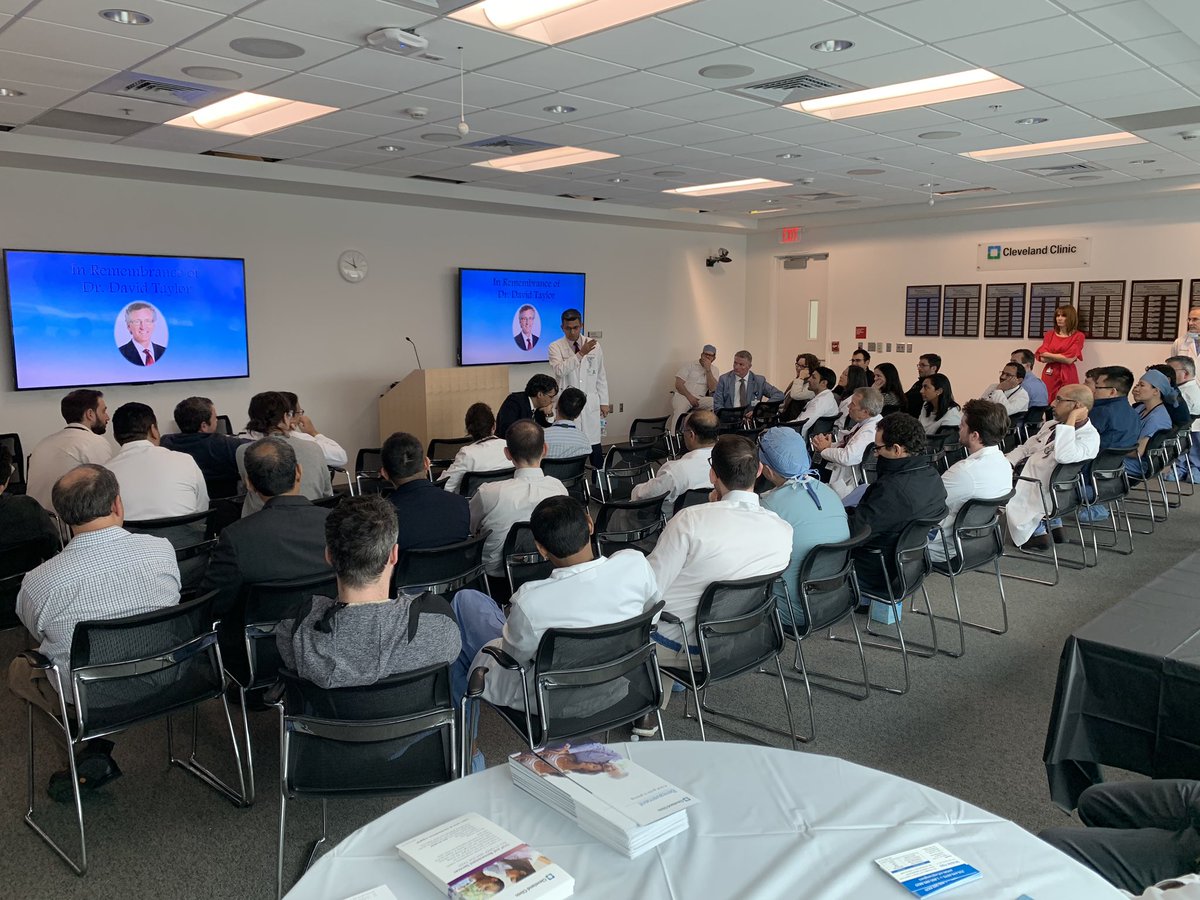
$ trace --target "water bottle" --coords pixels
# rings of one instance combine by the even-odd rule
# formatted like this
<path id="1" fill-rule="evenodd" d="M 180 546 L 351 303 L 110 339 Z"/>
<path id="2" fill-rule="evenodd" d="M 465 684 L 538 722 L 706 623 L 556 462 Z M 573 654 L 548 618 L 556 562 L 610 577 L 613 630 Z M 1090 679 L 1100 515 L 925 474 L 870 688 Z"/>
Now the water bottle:
<path id="1" fill-rule="evenodd" d="M 600 422 L 600 431 L 601 443 L 606 438 L 607 434 L 607 417 L 601 417 Z"/>

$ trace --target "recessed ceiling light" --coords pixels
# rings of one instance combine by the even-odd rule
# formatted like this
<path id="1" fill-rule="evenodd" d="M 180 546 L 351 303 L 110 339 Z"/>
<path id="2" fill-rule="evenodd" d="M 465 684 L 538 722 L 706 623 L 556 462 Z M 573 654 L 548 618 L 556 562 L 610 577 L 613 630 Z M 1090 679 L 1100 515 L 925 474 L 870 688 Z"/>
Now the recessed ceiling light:
<path id="1" fill-rule="evenodd" d="M 856 176 L 863 176 L 883 174 L 885 170 L 876 168 L 863 168 L 859 169 L 848 170 L 846 174 Z"/>
<path id="2" fill-rule="evenodd" d="M 17 97 L 24 96 L 26 92 L 15 89 L 0 87 L 0 97 Z"/>
<path id="3" fill-rule="evenodd" d="M 679 170 L 673 170 L 668 169 L 664 170 L 653 171 L 653 175 L 657 177 L 668 178 L 676 178 L 685 176 L 686 172 Z"/>
<path id="4" fill-rule="evenodd" d="M 1130 165 L 1143 165 L 1152 164 L 1157 161 L 1153 159 L 1139 159 L 1130 161 Z"/>
<path id="5" fill-rule="evenodd" d="M 703 77 L 713 79 L 731 79 L 747 77 L 754 74 L 755 69 L 749 66 L 733 64 L 716 64 L 701 68 L 697 73 Z"/>
<path id="6" fill-rule="evenodd" d="M 609 183 L 618 184 L 627 182 L 629 179 L 617 177 L 609 179 Z"/>
<path id="7" fill-rule="evenodd" d="M 566 114 L 576 112 L 577 108 L 572 106 L 557 104 L 543 107 L 545 112 L 560 114 Z"/>
<path id="8" fill-rule="evenodd" d="M 853 41 L 838 39 L 824 40 L 818 41 L 810 45 L 812 50 L 820 52 L 840 52 L 851 48 L 855 45 Z"/>
<path id="9" fill-rule="evenodd" d="M 918 138 L 929 140 L 938 140 L 955 138 L 961 136 L 961 132 L 950 130 L 935 130 L 918 134 Z"/>
<path id="10" fill-rule="evenodd" d="M 461 136 L 456 133 L 442 132 L 431 132 L 420 135 L 421 139 L 429 142 L 440 143 L 451 143 L 461 141 Z"/>
<path id="11" fill-rule="evenodd" d="M 390 153 L 398 152 L 403 150 L 404 148 L 396 145 L 386 144 L 378 147 L 379 150 Z"/>
<path id="12" fill-rule="evenodd" d="M 1048 121 L 1048 118 L 1035 116 L 1033 117 L 1027 117 L 1015 120 L 1015 124 L 1026 126 L 1042 124 Z"/>
<path id="13" fill-rule="evenodd" d="M 168 121 L 164 124 L 243 136 L 255 136 L 315 118 L 336 111 L 338 108 L 244 92 L 221 100 Z"/>
<path id="14" fill-rule="evenodd" d="M 106 9 L 99 12 L 100 17 L 116 24 L 132 26 L 150 24 L 153 20 L 151 17 L 143 13 L 132 10 L 124 9 Z"/>
<path id="15" fill-rule="evenodd" d="M 831 120 L 836 120 L 895 110 L 905 109 L 1021 89 L 1019 85 L 981 68 L 957 73 L 844 93 L 783 105 L 789 108 Z"/>
<path id="16" fill-rule="evenodd" d="M 245 55 L 259 58 L 278 59 L 296 58 L 304 55 L 306 51 L 298 45 L 288 42 L 274 39 L 255 37 L 236 38 L 228 44 L 232 50 Z"/>
<path id="17" fill-rule="evenodd" d="M 776 158 L 783 159 L 788 159 L 801 158 L 802 154 L 798 153 L 789 152 L 785 153 L 777 154 Z"/>
<path id="18" fill-rule="evenodd" d="M 1071 176 L 1068 180 L 1075 181 L 1084 181 L 1101 180 L 1103 176 L 1097 175 L 1079 175 L 1075 176 Z"/>
<path id="19" fill-rule="evenodd" d="M 918 186 L 925 189 L 928 189 L 939 186 L 939 183 L 923 183 Z"/>
<path id="20" fill-rule="evenodd" d="M 1072 153 L 1144 143 L 1146 140 L 1126 132 L 1117 133 L 1039 143 L 1034 143 L 976 151 L 969 151 L 958 154 L 965 157 L 985 161 L 1007 160 L 1063 153 Z"/>
<path id="21" fill-rule="evenodd" d="M 753 215 L 757 215 L 782 212 L 787 210 L 788 208 L 779 207 L 781 208 L 763 209 L 754 209 L 748 210 L 748 214 Z"/>
<path id="22" fill-rule="evenodd" d="M 666 193 L 680 194 L 687 196 L 708 196 L 760 189 L 790 187 L 791 183 L 778 181 L 762 178 L 751 178 L 732 181 L 690 186 L 662 191 Z"/>
<path id="23" fill-rule="evenodd" d="M 574 165 L 618 157 L 618 154 L 609 153 L 570 146 L 562 146 L 500 158 L 471 163 L 476 166 L 493 168 L 516 172 L 527 172 Z"/>
<path id="24" fill-rule="evenodd" d="M 767 200 L 763 200 L 764 204 L 776 204 L 780 202 L 778 199 L 765 199 Z"/>
<path id="25" fill-rule="evenodd" d="M 548 44 L 553 44 L 579 37 L 692 3 L 695 0 L 481 0 L 449 14 L 450 18 L 481 27 Z"/>
<path id="26" fill-rule="evenodd" d="M 195 78 L 211 81 L 230 81 L 242 78 L 242 73 L 226 68 L 198 65 L 184 67 L 180 70 L 185 74 Z"/>

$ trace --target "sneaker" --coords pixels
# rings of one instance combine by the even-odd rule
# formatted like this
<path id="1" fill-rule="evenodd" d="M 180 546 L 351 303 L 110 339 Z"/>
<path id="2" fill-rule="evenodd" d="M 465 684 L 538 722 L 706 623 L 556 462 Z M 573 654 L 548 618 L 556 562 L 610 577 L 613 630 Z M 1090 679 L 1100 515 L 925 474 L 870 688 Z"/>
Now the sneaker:
<path id="1" fill-rule="evenodd" d="M 655 738 L 658 734 L 659 730 L 657 717 L 653 714 L 647 714 L 636 721 L 632 728 L 632 734 L 640 738 Z"/>

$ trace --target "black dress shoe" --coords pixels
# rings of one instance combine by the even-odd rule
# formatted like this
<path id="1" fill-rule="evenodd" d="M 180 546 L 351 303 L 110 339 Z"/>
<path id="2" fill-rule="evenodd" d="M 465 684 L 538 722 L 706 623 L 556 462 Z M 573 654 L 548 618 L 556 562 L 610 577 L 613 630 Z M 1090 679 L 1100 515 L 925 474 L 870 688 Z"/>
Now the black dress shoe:
<path id="1" fill-rule="evenodd" d="M 1051 529 L 1051 533 L 1054 543 L 1061 544 L 1066 542 L 1065 534 L 1063 528 L 1060 526 Z"/>
<path id="2" fill-rule="evenodd" d="M 1034 550 L 1046 550 L 1050 548 L 1051 544 L 1051 540 L 1049 536 L 1044 534 L 1032 536 L 1020 549 L 1027 551 Z"/>
<path id="3" fill-rule="evenodd" d="M 108 752 L 85 751 L 76 759 L 76 770 L 80 787 L 82 792 L 94 791 L 122 775 L 122 771 Z M 63 770 L 52 774 L 48 787 L 48 794 L 55 802 L 68 803 L 73 801 L 70 770 Z"/>

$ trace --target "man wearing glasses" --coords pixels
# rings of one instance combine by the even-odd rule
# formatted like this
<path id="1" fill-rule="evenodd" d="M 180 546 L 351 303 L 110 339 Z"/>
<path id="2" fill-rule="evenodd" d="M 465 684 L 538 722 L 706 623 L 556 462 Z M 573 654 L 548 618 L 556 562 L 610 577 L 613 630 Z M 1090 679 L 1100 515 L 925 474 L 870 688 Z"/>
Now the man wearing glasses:
<path id="1" fill-rule="evenodd" d="M 999 381 L 989 386 L 984 392 L 981 399 L 999 404 L 1004 407 L 1010 416 L 1027 411 L 1030 405 L 1030 398 L 1023 385 L 1026 372 L 1024 366 L 1018 363 L 1010 362 L 999 372 Z"/>
<path id="2" fill-rule="evenodd" d="M 921 395 L 921 388 L 925 379 L 931 375 L 939 372 L 942 362 L 940 355 L 932 354 L 923 354 L 918 358 L 917 367 L 918 378 L 914 384 L 905 394 L 904 400 L 907 413 L 914 417 L 919 417 L 925 401 Z"/>

